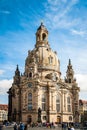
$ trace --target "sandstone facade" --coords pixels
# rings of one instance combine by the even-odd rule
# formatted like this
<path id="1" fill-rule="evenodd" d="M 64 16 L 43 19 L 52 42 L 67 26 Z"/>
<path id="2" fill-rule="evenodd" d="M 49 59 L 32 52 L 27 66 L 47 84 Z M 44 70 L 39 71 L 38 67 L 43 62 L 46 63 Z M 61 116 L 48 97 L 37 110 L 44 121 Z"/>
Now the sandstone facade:
<path id="1" fill-rule="evenodd" d="M 25 69 L 24 74 L 20 74 L 20 70 L 19 72 L 18 64 L 15 72 L 14 79 L 12 86 L 9 90 L 8 92 L 9 100 L 9 106 L 8 117 L 9 121 L 13 121 L 20 122 L 20 121 L 29 123 L 32 122 L 37 122 L 39 117 L 38 116 L 38 110 L 40 107 L 41 111 L 41 121 L 44 122 L 78 122 L 79 120 L 79 92 L 80 90 L 77 83 L 76 84 L 76 80 L 74 77 L 74 73 L 70 58 L 67 68 L 66 75 L 65 79 L 61 79 L 60 64 L 60 62 L 56 52 L 52 50 L 48 41 L 48 31 L 42 22 L 41 24 L 37 30 L 36 35 L 36 42 L 35 47 L 32 51 L 28 50 L 28 55 L 25 61 Z"/>

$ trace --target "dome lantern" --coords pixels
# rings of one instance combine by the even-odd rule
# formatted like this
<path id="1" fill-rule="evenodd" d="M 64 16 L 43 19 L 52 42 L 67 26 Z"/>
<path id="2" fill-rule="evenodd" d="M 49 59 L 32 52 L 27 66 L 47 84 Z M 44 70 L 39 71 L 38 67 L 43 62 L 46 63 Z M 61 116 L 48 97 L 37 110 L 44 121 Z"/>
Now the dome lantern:
<path id="1" fill-rule="evenodd" d="M 42 22 L 41 23 L 41 24 L 38 28 L 36 34 L 36 45 L 35 46 L 37 47 L 43 45 L 48 45 L 48 31 Z"/>

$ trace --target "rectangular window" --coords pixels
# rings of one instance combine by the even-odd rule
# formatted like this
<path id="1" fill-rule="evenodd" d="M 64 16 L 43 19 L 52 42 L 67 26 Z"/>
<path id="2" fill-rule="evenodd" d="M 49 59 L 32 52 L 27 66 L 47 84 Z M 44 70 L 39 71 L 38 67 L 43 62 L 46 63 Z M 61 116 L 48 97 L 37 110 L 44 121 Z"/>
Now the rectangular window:
<path id="1" fill-rule="evenodd" d="M 71 105 L 68 105 L 68 112 L 71 112 Z"/>
<path id="2" fill-rule="evenodd" d="M 46 120 L 46 116 L 43 116 L 43 120 Z"/>
<path id="3" fill-rule="evenodd" d="M 45 98 L 42 98 L 42 102 L 45 102 Z"/>
<path id="4" fill-rule="evenodd" d="M 57 112 L 60 112 L 60 104 L 56 104 L 56 108 Z"/>
<path id="5" fill-rule="evenodd" d="M 46 109 L 45 103 L 42 103 L 42 111 L 45 111 Z"/>
<path id="6" fill-rule="evenodd" d="M 49 63 L 50 64 L 54 63 L 53 62 L 53 57 L 49 56 L 51 57 L 48 57 Z"/>
<path id="7" fill-rule="evenodd" d="M 67 103 L 70 104 L 70 97 L 67 98 Z"/>
<path id="8" fill-rule="evenodd" d="M 28 106 L 28 110 L 32 110 L 32 103 L 29 103 Z"/>
<path id="9" fill-rule="evenodd" d="M 67 97 L 67 111 L 70 112 L 71 112 L 71 101 L 70 97 Z"/>

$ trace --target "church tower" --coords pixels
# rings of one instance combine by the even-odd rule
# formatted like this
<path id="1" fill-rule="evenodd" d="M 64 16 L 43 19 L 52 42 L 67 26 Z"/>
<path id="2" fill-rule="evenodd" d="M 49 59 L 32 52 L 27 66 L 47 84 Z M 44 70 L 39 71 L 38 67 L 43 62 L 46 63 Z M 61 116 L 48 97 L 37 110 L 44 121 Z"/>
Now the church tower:
<path id="1" fill-rule="evenodd" d="M 18 66 L 18 64 L 15 72 L 14 80 L 14 84 L 19 85 L 20 83 L 20 72 Z"/>
<path id="2" fill-rule="evenodd" d="M 74 72 L 72 66 L 70 58 L 69 61 L 67 68 L 66 77 L 66 82 L 68 83 L 72 83 L 74 79 Z"/>
<path id="3" fill-rule="evenodd" d="M 71 88 L 71 92 L 73 96 L 72 97 L 72 103 L 73 117 L 73 121 L 75 122 L 79 122 L 79 92 L 80 90 L 77 83 L 76 84 L 76 79 L 74 77 L 74 71 L 72 67 L 71 61 L 69 58 L 69 62 L 67 68 L 65 81 L 68 85 L 69 83 L 69 85 Z"/>

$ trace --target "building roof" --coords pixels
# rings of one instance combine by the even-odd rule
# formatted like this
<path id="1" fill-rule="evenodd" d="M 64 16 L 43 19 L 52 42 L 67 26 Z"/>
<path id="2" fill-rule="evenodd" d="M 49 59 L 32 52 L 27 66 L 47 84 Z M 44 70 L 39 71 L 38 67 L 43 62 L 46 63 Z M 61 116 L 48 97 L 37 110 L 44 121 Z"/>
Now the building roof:
<path id="1" fill-rule="evenodd" d="M 0 104 L 0 110 L 6 110 L 7 112 L 8 108 L 8 105 L 6 104 Z"/>
<path id="2" fill-rule="evenodd" d="M 81 100 L 80 98 L 79 103 L 83 105 L 83 104 L 87 104 L 87 100 Z"/>

